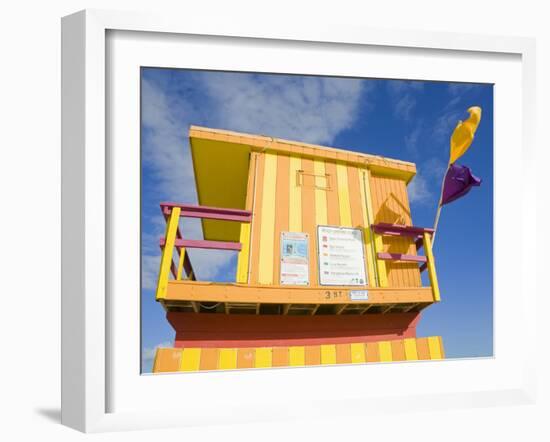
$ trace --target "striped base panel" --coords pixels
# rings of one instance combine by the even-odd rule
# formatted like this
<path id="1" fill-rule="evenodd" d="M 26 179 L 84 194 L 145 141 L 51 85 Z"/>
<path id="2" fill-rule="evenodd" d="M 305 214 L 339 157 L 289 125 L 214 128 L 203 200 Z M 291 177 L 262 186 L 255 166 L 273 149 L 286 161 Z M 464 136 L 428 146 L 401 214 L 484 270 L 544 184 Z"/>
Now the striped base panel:
<path id="1" fill-rule="evenodd" d="M 157 348 L 153 366 L 153 373 L 159 373 L 189 371 L 220 370 L 298 366 L 307 366 L 341 364 L 421 360 L 436 360 L 445 359 L 442 340 L 440 336 L 362 343 L 277 347 L 239 348 Z"/>

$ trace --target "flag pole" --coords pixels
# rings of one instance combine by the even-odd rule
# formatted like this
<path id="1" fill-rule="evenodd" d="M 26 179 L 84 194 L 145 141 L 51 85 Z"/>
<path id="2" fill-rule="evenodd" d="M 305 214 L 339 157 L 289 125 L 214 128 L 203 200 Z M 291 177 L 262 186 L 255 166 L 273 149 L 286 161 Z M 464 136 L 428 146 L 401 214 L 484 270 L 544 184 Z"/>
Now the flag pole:
<path id="1" fill-rule="evenodd" d="M 446 175 L 447 175 L 450 165 L 451 164 L 449 164 L 443 177 L 442 185 L 441 186 L 440 195 L 439 199 L 438 206 L 433 227 L 434 231 L 432 235 L 432 248 L 434 244 L 436 237 L 437 229 L 441 213 L 442 205 L 441 206 L 443 195 L 443 193 Z"/>

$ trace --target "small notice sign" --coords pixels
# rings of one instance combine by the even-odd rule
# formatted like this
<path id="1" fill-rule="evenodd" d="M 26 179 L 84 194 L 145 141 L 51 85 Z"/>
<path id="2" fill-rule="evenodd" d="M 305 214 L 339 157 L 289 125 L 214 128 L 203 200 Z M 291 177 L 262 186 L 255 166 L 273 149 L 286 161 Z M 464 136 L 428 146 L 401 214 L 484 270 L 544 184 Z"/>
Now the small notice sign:
<path id="1" fill-rule="evenodd" d="M 364 301 L 368 300 L 368 291 L 366 290 L 353 290 L 349 292 L 349 296 L 351 301 Z"/>
<path id="2" fill-rule="evenodd" d="M 359 229 L 339 227 L 318 226 L 319 281 L 321 285 L 361 286 L 367 284 L 365 268 L 365 262 L 362 231 Z"/>
<path id="3" fill-rule="evenodd" d="M 290 232 L 281 232 L 281 243 L 280 282 L 283 285 L 309 285 L 309 270 L 308 235 L 304 233 Z"/>

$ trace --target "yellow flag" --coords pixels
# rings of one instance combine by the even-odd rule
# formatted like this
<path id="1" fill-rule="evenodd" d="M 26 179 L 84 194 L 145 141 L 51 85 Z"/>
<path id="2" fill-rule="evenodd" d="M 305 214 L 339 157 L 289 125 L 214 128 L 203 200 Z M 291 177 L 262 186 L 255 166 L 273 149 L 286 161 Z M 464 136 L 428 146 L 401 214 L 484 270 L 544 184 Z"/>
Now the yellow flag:
<path id="1" fill-rule="evenodd" d="M 475 133 L 481 119 L 481 108 L 477 106 L 473 106 L 467 110 L 470 115 L 468 119 L 465 122 L 459 121 L 452 134 L 450 142 L 450 157 L 449 164 L 452 164 L 466 152 L 470 146 L 474 138 Z"/>

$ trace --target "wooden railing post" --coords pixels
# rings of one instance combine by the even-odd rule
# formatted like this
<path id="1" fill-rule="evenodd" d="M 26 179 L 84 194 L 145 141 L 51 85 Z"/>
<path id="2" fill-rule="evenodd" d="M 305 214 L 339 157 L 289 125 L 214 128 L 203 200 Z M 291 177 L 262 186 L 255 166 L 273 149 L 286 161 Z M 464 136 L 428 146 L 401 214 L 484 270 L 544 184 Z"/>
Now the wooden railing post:
<path id="1" fill-rule="evenodd" d="M 173 207 L 169 216 L 166 228 L 165 237 L 165 242 L 161 257 L 159 275 L 157 284 L 156 299 L 165 299 L 172 259 L 181 211 L 181 208 L 177 207 Z M 184 255 L 184 250 L 182 250 L 182 255 Z M 179 269 L 178 270 L 178 274 L 180 274 Z"/>
<path id="2" fill-rule="evenodd" d="M 427 260 L 427 265 L 429 276 L 429 278 L 432 290 L 434 301 L 439 302 L 440 300 L 440 292 L 437 277 L 435 266 L 435 262 L 432 250 L 431 237 L 431 233 L 427 232 L 423 233 L 423 238 L 425 253 Z"/>
<path id="3" fill-rule="evenodd" d="M 240 253 L 239 251 L 238 262 L 236 280 L 237 283 L 248 283 L 248 268 L 250 245 L 250 223 L 241 223 L 240 232 L 240 242 L 242 246 Z"/>
<path id="4" fill-rule="evenodd" d="M 182 279 L 182 275 L 184 264 L 186 253 L 186 249 L 182 246 L 179 250 L 179 259 L 177 273 L 176 280 L 180 280 Z"/>

